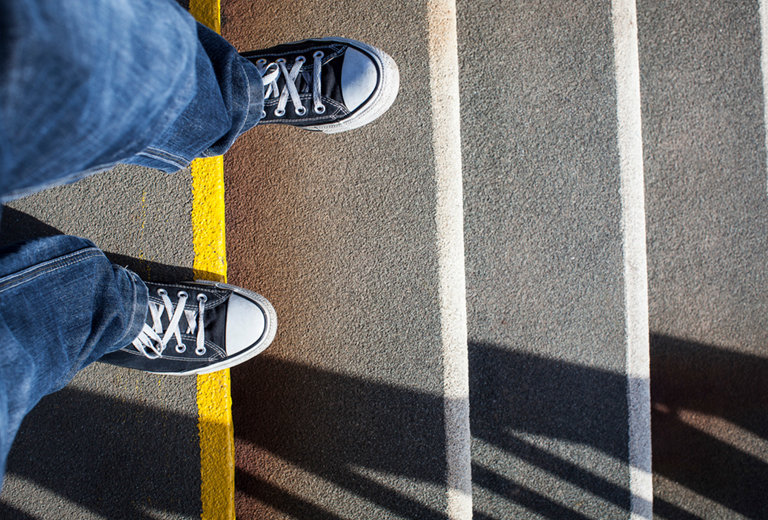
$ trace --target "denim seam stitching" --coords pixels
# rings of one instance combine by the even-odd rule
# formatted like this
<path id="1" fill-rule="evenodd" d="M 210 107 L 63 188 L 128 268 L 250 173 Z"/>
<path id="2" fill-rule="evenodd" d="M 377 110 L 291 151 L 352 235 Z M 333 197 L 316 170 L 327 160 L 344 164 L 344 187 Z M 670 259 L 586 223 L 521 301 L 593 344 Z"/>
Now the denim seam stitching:
<path id="1" fill-rule="evenodd" d="M 186 159 L 166 153 L 161 150 L 150 148 L 138 153 L 137 155 L 147 157 L 170 165 L 179 168 L 185 168 L 191 163 Z"/>
<path id="2" fill-rule="evenodd" d="M 93 257 L 101 256 L 102 253 L 97 249 L 89 248 L 50 260 L 41 265 L 37 265 L 18 273 L 11 274 L 5 277 L 6 281 L 0 281 L 0 294 L 39 277 L 76 264 Z M 56 265 L 49 270 L 49 265 Z M 81 258 L 74 258 L 79 254 Z"/>
<path id="3" fill-rule="evenodd" d="M 160 162 L 164 164 L 172 166 L 176 168 L 182 168 L 186 166 L 186 164 L 181 164 L 176 161 L 170 160 L 151 153 L 143 152 L 139 152 L 136 156 L 141 156 L 149 158 Z"/>
<path id="4" fill-rule="evenodd" d="M 162 149 L 149 146 L 151 147 L 146 148 L 145 152 L 148 152 L 156 154 L 160 156 L 164 156 L 171 159 L 181 161 L 187 161 L 184 157 Z"/>
<path id="5" fill-rule="evenodd" d="M 248 115 L 250 114 L 251 100 L 252 99 L 251 92 L 251 86 L 248 80 L 248 75 L 245 70 L 242 62 L 238 62 L 240 69 L 242 75 L 248 85 L 249 86 L 245 89 L 247 94 L 247 102 L 248 112 L 242 122 L 238 130 L 237 135 L 241 135 L 242 134 L 245 123 L 248 119 Z"/>

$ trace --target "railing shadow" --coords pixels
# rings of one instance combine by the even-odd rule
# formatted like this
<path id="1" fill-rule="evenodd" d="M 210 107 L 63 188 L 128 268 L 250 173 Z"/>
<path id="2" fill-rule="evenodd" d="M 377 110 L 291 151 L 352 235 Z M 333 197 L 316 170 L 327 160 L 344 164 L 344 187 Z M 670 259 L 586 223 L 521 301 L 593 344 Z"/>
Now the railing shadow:
<path id="1" fill-rule="evenodd" d="M 653 468 L 655 473 L 675 482 L 714 502 L 749 518 L 768 518 L 765 495 L 768 484 L 768 359 L 652 333 L 651 341 Z M 666 519 L 680 518 L 668 505 L 657 500 L 655 511 Z"/>
<path id="2" fill-rule="evenodd" d="M 276 472 L 302 471 L 315 475 L 402 518 L 445 518 L 443 504 L 431 497 L 405 494 L 350 469 L 362 468 L 408 480 L 433 483 L 438 490 L 445 483 L 443 401 L 441 397 L 329 372 L 272 357 L 268 353 L 246 366 L 232 370 L 235 427 L 238 446 L 248 447 L 238 452 L 236 492 L 294 518 L 343 518 L 343 514 L 326 510 L 269 479 Z M 620 507 L 628 507 L 630 491 L 586 469 L 508 434 L 509 430 L 541 434 L 590 445 L 617 458 L 627 458 L 627 440 L 612 433 L 617 423 L 626 423 L 626 379 L 620 375 L 510 351 L 493 345 L 471 344 L 470 349 L 471 387 L 473 436 L 565 480 Z M 545 517 L 582 519 L 588 517 L 527 485 L 485 468 L 474 465 L 474 483 Z M 601 412 L 586 416 L 579 404 L 592 403 Z M 258 509 L 240 509 L 238 514 L 256 518 L 263 511 Z M 495 518 L 477 510 L 475 518 Z M 618 394 L 622 399 L 607 398 Z"/>
<path id="3" fill-rule="evenodd" d="M 557 455 L 520 436 L 535 435 L 590 447 L 592 451 L 620 461 L 628 460 L 626 378 L 621 374 L 542 357 L 492 344 L 470 343 L 469 352 L 471 419 L 472 436 L 499 451 L 508 458 L 535 468 L 540 478 L 553 478 L 597 496 L 620 511 L 629 507 L 630 490 L 590 470 L 584 465 Z M 589 518 L 575 509 L 568 508 L 555 497 L 532 489 L 533 482 L 515 481 L 486 466 L 493 463 L 493 452 L 474 451 L 473 482 L 476 489 L 485 489 L 504 499 L 496 500 L 495 517 L 476 509 L 476 518 L 503 518 L 503 514 L 512 514 L 513 504 L 547 518 Z"/>
<path id="4" fill-rule="evenodd" d="M 408 518 L 445 518 L 441 503 L 430 497 L 409 494 L 364 476 L 353 467 L 393 475 L 400 479 L 429 482 L 439 486 L 445 482 L 445 462 L 435 455 L 434 445 L 443 445 L 442 398 L 321 370 L 264 355 L 245 367 L 233 369 L 236 436 L 240 446 L 248 446 L 249 453 L 238 453 L 236 491 L 293 518 L 343 519 L 343 511 L 328 510 L 270 478 L 277 471 L 304 471 L 400 516 Z M 552 453 L 513 433 L 532 434 L 587 445 L 616 459 L 626 461 L 628 438 L 615 432 L 616 426 L 626 424 L 626 376 L 517 352 L 494 345 L 472 344 L 470 350 L 473 437 L 492 445 L 503 452 L 626 512 L 630 490 L 580 463 Z M 473 464 L 474 485 L 540 516 L 553 519 L 594 517 L 541 490 L 535 482 L 519 482 L 482 464 Z M 690 519 L 695 517 L 679 507 L 657 498 L 656 507 L 672 518 Z M 760 482 L 766 480 L 763 461 L 742 453 L 740 463 L 763 473 Z M 755 515 L 756 511 L 721 496 L 709 495 L 735 510 Z M 729 457 L 733 455 L 715 439 L 700 433 L 712 448 Z M 476 519 L 502 519 L 506 516 L 476 510 Z M 239 512 L 246 517 L 258 514 L 256 509 Z M 237 404 L 256 401 L 258 407 Z M 585 405 L 594 409 L 585 414 Z"/>
<path id="5" fill-rule="evenodd" d="M 445 463 L 443 454 L 444 434 L 442 423 L 443 403 L 440 397 L 334 373 L 271 357 L 267 353 L 253 362 L 232 370 L 235 433 L 239 446 L 268 451 L 291 464 L 403 517 L 431 520 L 445 519 L 443 499 L 439 495 L 411 497 L 373 480 L 353 468 L 372 469 L 417 481 L 440 483 L 444 479 Z M 237 452 L 236 492 L 256 499 L 276 509 L 299 518 L 342 518 L 331 512 L 321 513 L 289 490 L 280 489 L 263 478 L 274 468 L 267 467 L 270 461 L 244 449 Z M 238 515 L 246 518 L 258 512 L 239 510 Z"/>

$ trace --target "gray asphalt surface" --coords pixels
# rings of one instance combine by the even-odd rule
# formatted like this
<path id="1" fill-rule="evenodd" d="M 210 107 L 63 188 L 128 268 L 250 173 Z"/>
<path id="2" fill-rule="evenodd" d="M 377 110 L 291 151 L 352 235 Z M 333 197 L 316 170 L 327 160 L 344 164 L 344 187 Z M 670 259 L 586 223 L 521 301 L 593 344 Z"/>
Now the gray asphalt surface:
<path id="1" fill-rule="evenodd" d="M 238 518 L 365 519 L 436 519 L 445 517 L 445 452 L 435 216 L 436 192 L 433 164 L 425 2 L 366 2 L 309 0 L 282 10 L 266 2 L 229 1 L 224 6 L 223 34 L 242 51 L 309 37 L 334 35 L 355 38 L 380 47 L 392 55 L 400 66 L 401 90 L 394 107 L 377 122 L 347 134 L 321 135 L 290 128 L 259 127 L 244 136 L 225 159 L 229 280 L 262 293 L 275 304 L 280 322 L 276 342 L 262 355 L 232 371 L 236 461 L 236 501 Z"/>
<path id="2" fill-rule="evenodd" d="M 470 391 L 475 519 L 505 519 L 516 518 L 629 518 L 629 494 L 627 392 L 626 386 L 621 211 L 611 5 L 606 2 L 469 1 L 458 1 L 459 52 L 460 56 L 470 354 Z"/>
<path id="3" fill-rule="evenodd" d="M 200 471 L 195 378 L 157 376 L 97 363 L 81 372 L 65 389 L 45 398 L 25 420 L 12 450 L 0 504 L 0 517 L 11 519 L 179 519 L 200 518 Z M 89 238 L 109 254 L 112 260 L 154 280 L 183 280 L 192 277 L 191 177 L 188 171 L 170 175 L 147 169 L 121 166 L 70 186 L 54 189 L 14 202 L 4 209 L 0 230 L 0 242 L 4 243 L 61 233 Z"/>
<path id="4" fill-rule="evenodd" d="M 445 458 L 434 214 L 435 203 L 425 3 L 306 0 L 283 10 L 265 2 L 226 1 L 223 34 L 243 51 L 310 36 L 337 35 L 360 39 L 386 49 L 401 66 L 401 94 L 393 109 L 378 122 L 349 134 L 324 136 L 287 128 L 258 128 L 242 138 L 225 160 L 229 280 L 266 295 L 277 308 L 281 330 L 268 352 L 232 371 L 237 459 L 237 517 L 273 519 L 445 518 Z M 475 518 L 627 518 L 629 505 L 621 218 L 610 2 L 458 1 L 465 200 Z M 648 237 L 652 367 L 655 516 L 664 519 L 765 517 L 764 490 L 768 484 L 768 364 L 765 360 L 768 208 L 758 15 L 756 2 L 638 1 Z M 27 420 L 13 450 L 0 506 L 2 518 L 199 518 L 199 462 L 194 379 L 162 378 L 96 364 L 79 375 L 64 391 L 45 399 Z M 11 204 L 0 221 L 0 243 L 63 232 L 91 238 L 117 261 L 154 280 L 190 278 L 192 259 L 190 172 L 169 176 L 152 170 L 124 168 Z"/>
<path id="5" fill-rule="evenodd" d="M 765 339 L 768 331 L 768 238 L 768 210 L 760 55 L 760 33 L 757 2 L 662 2 L 639 0 L 638 5 L 647 200 L 652 376 L 655 511 L 657 518 L 766 518 L 765 490 L 768 485 L 768 382 Z"/>

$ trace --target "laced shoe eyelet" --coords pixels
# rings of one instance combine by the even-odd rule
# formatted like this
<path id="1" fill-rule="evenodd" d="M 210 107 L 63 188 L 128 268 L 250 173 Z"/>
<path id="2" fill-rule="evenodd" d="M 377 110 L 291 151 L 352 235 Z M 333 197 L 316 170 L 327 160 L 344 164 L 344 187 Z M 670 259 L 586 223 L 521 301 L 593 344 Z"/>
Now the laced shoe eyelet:
<path id="1" fill-rule="evenodd" d="M 261 58 L 256 61 L 257 65 L 262 65 L 262 66 L 266 64 L 267 62 L 267 60 L 263 58 Z"/>
<path id="2" fill-rule="evenodd" d="M 342 132 L 368 124 L 391 108 L 400 87 L 400 75 L 392 57 L 380 49 L 372 48 L 364 43 L 344 38 L 325 38 L 321 40 L 309 39 L 258 51 L 244 52 L 244 56 L 258 66 L 264 88 L 263 124 L 291 125 L 309 130 L 322 130 L 331 133 Z M 344 69 L 357 77 L 353 80 L 341 82 L 338 76 Z M 277 104 L 282 110 L 275 111 Z"/>
<path id="3" fill-rule="evenodd" d="M 189 294 L 185 291 L 180 291 L 177 293 L 177 297 L 180 298 L 186 297 L 187 299 L 189 296 Z"/>
<path id="4" fill-rule="evenodd" d="M 267 115 L 266 111 L 262 110 L 261 114 L 261 118 L 263 119 L 267 117 Z"/>
<path id="5" fill-rule="evenodd" d="M 157 290 L 157 294 L 160 296 L 168 295 L 167 290 L 161 288 Z"/>
<path id="6" fill-rule="evenodd" d="M 302 105 L 299 106 L 295 108 L 295 113 L 299 116 L 304 116 L 307 112 L 307 108 Z"/>
<path id="7" fill-rule="evenodd" d="M 108 356 L 105 360 L 115 364 L 147 371 L 175 374 L 193 374 L 206 373 L 236 365 L 262 352 L 274 338 L 276 329 L 274 308 L 261 296 L 229 285 L 190 281 L 178 284 L 174 283 L 163 284 L 145 281 L 150 299 L 142 328 L 130 344 L 123 347 L 120 351 L 130 356 Z M 253 319 L 253 312 L 260 312 L 264 319 Z M 238 331 L 236 337 L 227 334 L 227 328 Z M 175 298 L 177 294 L 188 296 L 188 300 Z M 305 99 L 304 105 L 310 112 L 311 106 Z M 215 305 L 217 309 L 209 309 L 209 304 Z M 163 295 L 161 302 L 157 292 Z M 246 347 L 242 348 L 245 341 L 249 342 Z"/>

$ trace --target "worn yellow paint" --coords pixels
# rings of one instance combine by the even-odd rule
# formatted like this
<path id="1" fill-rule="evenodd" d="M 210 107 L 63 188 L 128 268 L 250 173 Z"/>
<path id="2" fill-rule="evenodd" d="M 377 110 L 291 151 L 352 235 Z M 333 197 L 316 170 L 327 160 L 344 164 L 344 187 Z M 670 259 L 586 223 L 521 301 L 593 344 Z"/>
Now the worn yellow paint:
<path id="1" fill-rule="evenodd" d="M 200 443 L 202 520 L 231 520 L 235 519 L 234 504 L 234 447 L 229 370 L 223 370 L 216 373 L 198 376 L 197 385 L 198 423 Z M 226 263 L 224 203 L 223 162 L 221 156 L 196 160 L 192 164 L 193 196 L 192 220 L 194 239 L 194 270 L 196 278 L 226 281 Z M 220 33 L 220 0 L 190 0 L 190 11 L 195 18 L 215 31 Z"/>
<path id="2" fill-rule="evenodd" d="M 190 0 L 189 5 L 190 13 L 200 22 L 218 33 L 221 33 L 221 4 L 220 0 Z"/>

